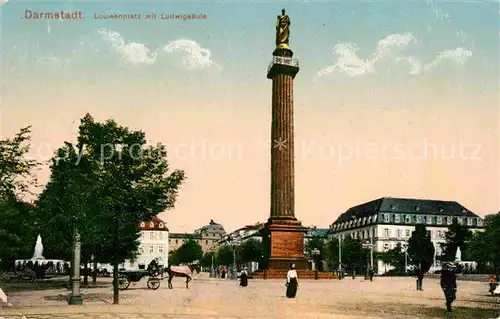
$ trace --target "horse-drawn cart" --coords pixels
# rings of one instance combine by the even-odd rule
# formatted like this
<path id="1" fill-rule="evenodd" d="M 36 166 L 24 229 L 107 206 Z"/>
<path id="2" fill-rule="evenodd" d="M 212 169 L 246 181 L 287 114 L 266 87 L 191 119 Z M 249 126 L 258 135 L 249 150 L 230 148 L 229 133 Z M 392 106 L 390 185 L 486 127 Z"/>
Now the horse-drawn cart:
<path id="1" fill-rule="evenodd" d="M 123 270 L 119 272 L 118 280 L 119 290 L 125 290 L 129 287 L 131 282 L 138 282 L 145 277 L 149 277 L 147 281 L 147 285 L 149 289 L 155 290 L 160 287 L 160 281 L 163 280 L 163 269 L 159 267 L 157 268 L 151 268 L 140 270 L 142 269 L 134 270 Z"/>

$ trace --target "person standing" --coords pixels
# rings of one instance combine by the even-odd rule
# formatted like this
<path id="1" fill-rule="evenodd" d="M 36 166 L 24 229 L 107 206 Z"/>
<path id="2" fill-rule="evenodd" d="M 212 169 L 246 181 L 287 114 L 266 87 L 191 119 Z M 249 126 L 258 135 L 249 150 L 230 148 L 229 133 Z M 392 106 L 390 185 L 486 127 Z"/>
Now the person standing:
<path id="1" fill-rule="evenodd" d="M 374 271 L 372 267 L 370 267 L 368 273 L 370 280 L 371 281 L 373 281 Z"/>
<path id="2" fill-rule="evenodd" d="M 293 262 L 290 266 L 290 269 L 287 274 L 287 279 L 286 288 L 287 286 L 286 293 L 286 297 L 289 298 L 295 298 L 298 286 L 298 278 L 297 273 L 295 269 L 295 265 Z"/>
<path id="3" fill-rule="evenodd" d="M 248 284 L 248 276 L 247 267 L 245 267 L 241 272 L 239 276 L 239 285 L 243 287 L 246 287 Z"/>
<path id="4" fill-rule="evenodd" d="M 416 279 L 417 277 L 416 284 L 416 289 L 421 291 L 423 290 L 422 285 L 423 287 L 423 279 L 424 275 L 421 269 L 421 267 L 418 267 L 416 273 Z"/>
<path id="5" fill-rule="evenodd" d="M 457 268 L 451 263 L 445 263 L 442 269 L 440 285 L 443 290 L 445 296 L 446 302 L 446 308 L 447 312 L 451 312 L 452 310 L 451 306 L 453 301 L 456 299 L 456 292 L 457 288 L 456 279 L 456 274 Z"/>

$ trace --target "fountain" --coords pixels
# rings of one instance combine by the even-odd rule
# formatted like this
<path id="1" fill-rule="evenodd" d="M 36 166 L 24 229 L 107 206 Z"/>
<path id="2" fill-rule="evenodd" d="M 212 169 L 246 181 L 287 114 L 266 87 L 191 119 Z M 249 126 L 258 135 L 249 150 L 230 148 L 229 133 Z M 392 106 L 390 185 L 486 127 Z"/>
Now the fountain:
<path id="1" fill-rule="evenodd" d="M 460 247 L 458 246 L 456 251 L 455 260 L 457 262 L 462 262 L 461 255 L 462 255 Z"/>
<path id="2" fill-rule="evenodd" d="M 15 266 L 24 266 L 29 262 L 34 263 L 32 264 L 44 265 L 50 263 L 54 265 L 58 265 L 58 264 L 62 267 L 66 262 L 62 260 L 54 259 L 46 259 L 43 255 L 43 247 L 41 235 L 39 234 L 37 238 L 34 250 L 33 257 L 30 259 L 21 259 L 15 260 Z"/>
<path id="3" fill-rule="evenodd" d="M 35 246 L 34 253 L 32 259 L 33 260 L 45 260 L 45 259 L 42 254 L 43 254 L 43 246 L 41 236 L 39 233 Z"/>

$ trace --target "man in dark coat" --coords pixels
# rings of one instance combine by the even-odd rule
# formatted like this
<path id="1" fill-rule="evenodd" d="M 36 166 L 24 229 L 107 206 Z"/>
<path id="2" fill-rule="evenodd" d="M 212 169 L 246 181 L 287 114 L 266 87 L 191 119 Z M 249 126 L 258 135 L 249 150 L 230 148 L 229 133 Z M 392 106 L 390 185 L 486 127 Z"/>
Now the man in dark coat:
<path id="1" fill-rule="evenodd" d="M 453 301 L 456 299 L 456 292 L 457 288 L 456 279 L 456 273 L 459 272 L 459 268 L 454 264 L 449 262 L 444 264 L 443 265 L 441 275 L 441 279 L 440 284 L 445 296 L 446 302 L 446 308 L 448 312 L 451 312 L 452 310 L 451 306 Z"/>

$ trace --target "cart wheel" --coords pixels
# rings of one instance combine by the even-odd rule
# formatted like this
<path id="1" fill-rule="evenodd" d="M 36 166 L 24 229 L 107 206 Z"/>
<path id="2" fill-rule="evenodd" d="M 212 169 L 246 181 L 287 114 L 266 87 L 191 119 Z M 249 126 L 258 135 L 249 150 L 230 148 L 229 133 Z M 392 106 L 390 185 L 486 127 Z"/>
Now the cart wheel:
<path id="1" fill-rule="evenodd" d="M 160 286 L 160 279 L 152 277 L 150 277 L 147 282 L 147 285 L 149 289 L 155 290 L 159 288 Z"/>
<path id="2" fill-rule="evenodd" d="M 170 282 L 168 282 L 168 288 L 171 289 L 173 288 L 173 284 Z"/>
<path id="3" fill-rule="evenodd" d="M 125 290 L 129 287 L 130 283 L 130 279 L 127 277 L 129 276 L 121 275 L 118 278 L 118 285 L 120 290 Z"/>

